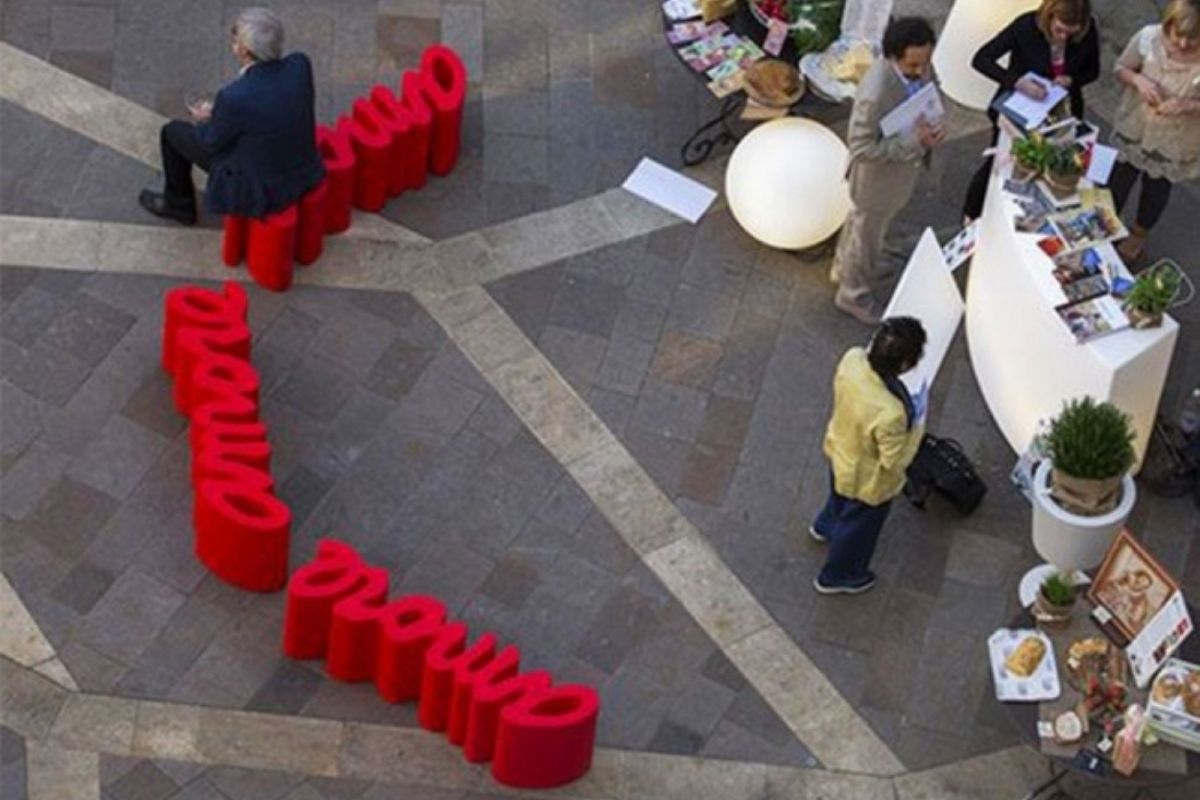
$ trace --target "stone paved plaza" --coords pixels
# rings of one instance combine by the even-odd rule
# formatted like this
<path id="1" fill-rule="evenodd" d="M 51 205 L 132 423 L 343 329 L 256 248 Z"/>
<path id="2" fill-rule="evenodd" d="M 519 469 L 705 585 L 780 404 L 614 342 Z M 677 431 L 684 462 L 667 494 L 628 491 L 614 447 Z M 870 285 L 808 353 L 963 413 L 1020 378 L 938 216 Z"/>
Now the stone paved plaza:
<path id="1" fill-rule="evenodd" d="M 456 47 L 471 73 L 461 161 L 455 171 L 364 216 L 282 295 L 246 285 L 277 489 L 293 511 L 292 566 L 309 560 L 320 537 L 342 537 L 391 574 L 393 592 L 436 594 L 455 617 L 521 647 L 524 665 L 597 688 L 602 702 L 595 767 L 584 780 L 543 796 L 619 800 L 1018 798 L 1049 774 L 992 696 L 984 639 L 1019 612 L 1015 583 L 1038 559 L 1029 540 L 1029 505 L 1007 481 L 1015 457 L 985 408 L 960 334 L 933 395 L 930 428 L 963 444 L 991 489 L 978 511 L 964 518 L 936 501 L 923 513 L 898 500 L 875 556 L 880 585 L 860 598 L 820 597 L 809 586 L 824 553 L 805 533 L 829 486 L 821 445 L 836 361 L 866 330 L 832 308 L 827 259 L 808 262 L 753 242 L 719 201 L 694 227 L 617 188 L 644 154 L 679 168 L 679 146 L 719 105 L 664 44 L 658 0 L 275 0 L 293 47 L 314 59 L 320 121 L 331 121 L 378 80 L 393 82 L 434 41 Z M 182 111 L 185 92 L 216 87 L 234 76 L 226 29 L 243 4 L 219 0 L 2 0 L 0 23 L 0 608 L 0 798 L 40 800 L 475 800 L 512 795 L 440 737 L 418 727 L 414 704 L 386 705 L 369 684 L 343 684 L 280 651 L 283 594 L 249 594 L 208 575 L 192 554 L 188 435 L 158 361 L 164 291 L 187 282 L 213 286 L 232 275 L 219 265 L 219 219 L 185 230 L 142 213 L 135 196 L 157 181 L 158 125 Z M 989 133 L 983 115 L 956 109 L 951 134 L 889 238 L 889 256 L 901 266 L 926 225 L 944 238 L 957 230 L 960 199 Z M 1194 596 L 1200 596 L 1200 518 L 1191 502 L 1141 494 L 1130 525 Z M 1149 250 L 1189 266 L 1200 249 L 1200 186 L 1181 184 Z M 1197 304 L 1176 315 L 1182 329 L 1162 403 L 1171 414 L 1200 378 Z M 1151 0 L 1096 1 L 1108 65 L 1130 34 L 1157 15 Z M 896 9 L 944 22 L 949 0 L 897 0 Z M 1107 72 L 1088 100 L 1106 126 L 1117 92 Z M 842 134 L 849 109 L 812 102 L 810 113 Z M 690 174 L 719 188 L 725 163 L 718 157 Z M 1198 796 L 1196 783 L 1157 792 L 1163 800 Z M 1088 784 L 1077 796 L 1105 800 L 1107 792 Z"/>

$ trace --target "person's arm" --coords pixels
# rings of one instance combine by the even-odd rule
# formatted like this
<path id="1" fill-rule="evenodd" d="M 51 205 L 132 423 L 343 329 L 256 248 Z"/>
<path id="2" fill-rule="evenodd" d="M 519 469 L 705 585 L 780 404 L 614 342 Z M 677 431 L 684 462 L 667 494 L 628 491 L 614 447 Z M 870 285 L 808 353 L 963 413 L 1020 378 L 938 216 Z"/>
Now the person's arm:
<path id="1" fill-rule="evenodd" d="M 1164 101 L 1163 93 L 1157 83 L 1143 74 L 1144 57 L 1153 35 L 1153 27 L 1147 27 L 1134 34 L 1115 64 L 1114 74 L 1118 82 L 1135 90 L 1146 104 L 1152 107 L 1157 107 Z"/>
<path id="2" fill-rule="evenodd" d="M 202 145 L 211 153 L 215 154 L 232 146 L 236 141 L 241 132 L 234 118 L 234 114 L 222 91 L 217 94 L 208 120 L 196 125 L 196 135 Z"/>
<path id="3" fill-rule="evenodd" d="M 1003 89 L 1012 90 L 1024 73 L 1018 73 L 1012 65 L 1011 55 L 1015 48 L 1017 35 L 1016 30 L 1018 20 L 1011 23 L 998 33 L 978 50 L 972 59 L 971 65 L 976 71 L 998 83 Z M 1010 55 L 1009 66 L 1003 68 L 999 62 L 1006 55 Z"/>
<path id="4" fill-rule="evenodd" d="M 893 69 L 888 61 L 883 60 L 875 66 L 865 79 L 855 100 L 847 132 L 847 146 L 852 159 L 867 161 L 916 161 L 924 155 L 924 148 L 917 138 L 898 135 L 882 138 L 880 130 L 880 121 L 891 109 L 883 106 L 880 99 L 883 91 L 883 78 L 877 71 L 883 69 Z"/>
<path id="5" fill-rule="evenodd" d="M 905 419 L 901 417 L 884 423 L 876 428 L 875 437 L 881 466 L 892 473 L 906 470 L 916 455 L 923 437 L 924 423 L 915 425 L 910 429 L 906 428 Z"/>

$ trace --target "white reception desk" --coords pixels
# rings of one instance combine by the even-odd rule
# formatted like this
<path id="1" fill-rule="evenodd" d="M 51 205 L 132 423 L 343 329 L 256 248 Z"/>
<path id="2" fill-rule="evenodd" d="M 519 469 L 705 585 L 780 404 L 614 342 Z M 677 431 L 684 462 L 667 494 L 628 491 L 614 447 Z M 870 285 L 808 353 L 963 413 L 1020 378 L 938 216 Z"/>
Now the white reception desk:
<path id="1" fill-rule="evenodd" d="M 1053 308 L 1067 301 L 1052 274 L 1052 260 L 1035 245 L 1040 235 L 1015 232 L 1013 222 L 1019 208 L 1001 188 L 1012 167 L 997 163 L 997 172 L 992 175 L 969 277 L 966 306 L 966 330 L 971 362 L 982 393 L 992 415 L 1014 451 L 1022 454 L 1031 442 L 1039 420 L 1052 418 L 1067 400 L 1087 395 L 1112 403 L 1132 416 L 1137 438 L 1134 446 L 1139 467 L 1150 435 L 1178 333 L 1178 324 L 1168 316 L 1160 328 L 1142 331 L 1124 330 L 1078 345 Z"/>

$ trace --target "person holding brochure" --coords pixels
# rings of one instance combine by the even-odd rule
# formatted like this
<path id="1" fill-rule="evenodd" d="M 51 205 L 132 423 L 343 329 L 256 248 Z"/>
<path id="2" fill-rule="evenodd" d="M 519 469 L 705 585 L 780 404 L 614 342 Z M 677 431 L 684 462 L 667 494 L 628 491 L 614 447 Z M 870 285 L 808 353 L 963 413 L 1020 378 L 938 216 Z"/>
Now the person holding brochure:
<path id="1" fill-rule="evenodd" d="M 865 324 L 878 324 L 883 308 L 872 293 L 871 281 L 881 276 L 879 268 L 885 234 L 894 216 L 905 206 L 915 187 L 920 168 L 928 162 L 930 151 L 945 138 L 940 122 L 919 117 L 914 124 L 885 137 L 881 129 L 881 121 L 932 82 L 930 60 L 935 39 L 932 27 L 923 19 L 912 17 L 892 20 L 883 36 L 883 58 L 876 60 L 860 82 L 847 134 L 849 155 L 848 175 L 852 207 L 839 236 L 830 277 L 838 286 L 833 302 L 838 309 Z"/>
<path id="2" fill-rule="evenodd" d="M 824 440 L 824 451 L 831 464 L 831 489 L 827 501 L 808 531 L 814 540 L 829 544 L 825 564 L 812 585 L 821 594 L 858 594 L 873 588 L 876 575 L 868 568 L 892 500 L 903 490 L 907 468 L 916 455 L 923 437 L 928 398 L 927 386 L 913 398 L 899 377 L 921 362 L 927 337 L 922 324 L 913 317 L 898 316 L 884 319 L 866 348 L 852 347 L 841 359 L 834 377 L 833 409 Z"/>
<path id="3" fill-rule="evenodd" d="M 1117 246 L 1123 258 L 1135 262 L 1142 254 L 1147 235 L 1158 221 L 1166 207 L 1173 183 L 1200 178 L 1200 0 L 1173 0 L 1166 6 L 1161 24 L 1146 26 L 1131 39 L 1115 66 L 1116 79 L 1126 87 L 1115 117 L 1113 138 L 1120 155 L 1110 181 L 1117 210 L 1121 210 L 1139 178 L 1142 186 L 1134 225 L 1129 236 Z"/>
<path id="4" fill-rule="evenodd" d="M 1084 115 L 1083 87 L 1098 79 L 1100 72 L 1100 52 L 1098 27 L 1091 13 L 1089 0 L 1044 0 L 1038 9 L 1021 15 L 980 48 L 972 60 L 972 68 L 1000 84 L 987 113 L 993 124 L 993 146 L 998 134 L 996 102 L 1009 92 L 1018 92 L 1034 100 L 1045 99 L 1047 87 L 1033 75 L 1067 89 L 1071 114 L 1081 121 Z M 972 177 L 963 206 L 964 223 L 977 219 L 982 211 L 993 160 L 989 157 Z M 1009 59 L 1006 67 L 1000 64 L 1005 56 Z"/>

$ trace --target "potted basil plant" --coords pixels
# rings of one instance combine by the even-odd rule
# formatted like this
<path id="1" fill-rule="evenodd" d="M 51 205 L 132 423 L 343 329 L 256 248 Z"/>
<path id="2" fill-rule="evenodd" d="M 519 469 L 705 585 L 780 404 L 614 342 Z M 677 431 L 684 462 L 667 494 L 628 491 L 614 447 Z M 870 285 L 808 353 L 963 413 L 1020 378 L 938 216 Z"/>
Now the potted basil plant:
<path id="1" fill-rule="evenodd" d="M 1034 475 L 1033 543 L 1038 553 L 1061 571 L 1087 569 L 1100 564 L 1112 540 L 1128 518 L 1136 498 L 1136 490 L 1129 472 L 1135 461 L 1133 442 L 1135 436 L 1129 416 L 1111 404 L 1084 397 L 1068 402 L 1052 422 L 1044 440 L 1048 458 L 1042 461 Z"/>

